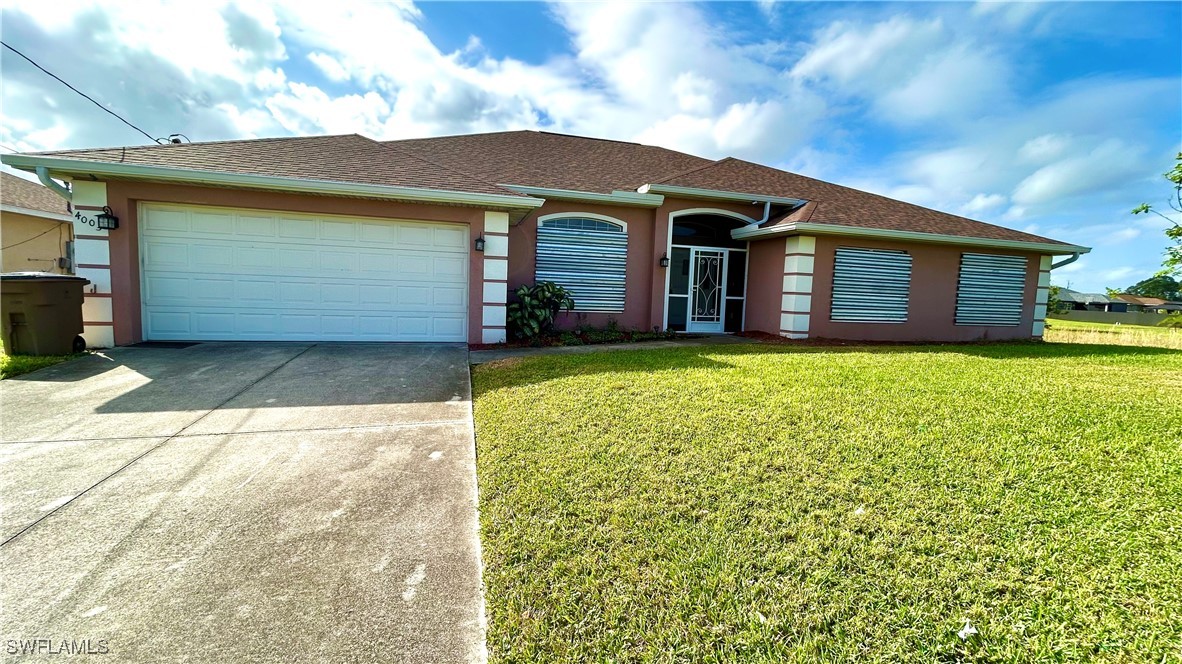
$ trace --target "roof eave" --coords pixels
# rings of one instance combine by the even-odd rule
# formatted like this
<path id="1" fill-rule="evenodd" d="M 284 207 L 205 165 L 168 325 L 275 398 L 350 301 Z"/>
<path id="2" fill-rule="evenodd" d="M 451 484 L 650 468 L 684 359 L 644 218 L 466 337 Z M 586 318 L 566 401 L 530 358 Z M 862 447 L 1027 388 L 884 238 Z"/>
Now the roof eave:
<path id="1" fill-rule="evenodd" d="M 1091 247 L 1063 244 L 986 238 L 884 229 L 864 228 L 804 222 L 797 222 L 762 228 L 752 227 L 739 228 L 732 231 L 732 238 L 739 240 L 748 240 L 781 235 L 804 234 L 846 236 L 902 241 L 984 247 L 1025 251 L 1054 255 L 1082 254 L 1091 252 Z"/>
<path id="2" fill-rule="evenodd" d="M 750 203 L 769 203 L 795 206 L 807 203 L 805 199 L 750 193 L 656 184 L 645 184 L 638 188 L 637 192 L 644 194 L 662 194 L 668 196 L 721 201 L 732 201 Z"/>
<path id="3" fill-rule="evenodd" d="M 640 207 L 655 208 L 663 204 L 665 196 L 654 194 L 650 194 L 619 190 L 614 190 L 610 193 L 589 192 L 576 190 L 558 189 L 499 183 L 497 186 L 523 194 L 547 199 L 560 200 Z"/>
<path id="4" fill-rule="evenodd" d="M 533 209 L 545 204 L 544 200 L 533 197 L 392 186 L 234 173 L 61 158 L 14 154 L 0 155 L 0 161 L 19 169 L 30 171 L 38 167 L 47 167 L 54 176 L 92 175 L 191 184 L 228 186 L 299 193 L 362 197 L 423 203 L 458 204 L 513 209 Z"/>
<path id="5" fill-rule="evenodd" d="M 0 204 L 0 212 L 31 216 L 64 223 L 72 222 L 73 218 L 64 213 L 56 213 L 6 204 Z"/>

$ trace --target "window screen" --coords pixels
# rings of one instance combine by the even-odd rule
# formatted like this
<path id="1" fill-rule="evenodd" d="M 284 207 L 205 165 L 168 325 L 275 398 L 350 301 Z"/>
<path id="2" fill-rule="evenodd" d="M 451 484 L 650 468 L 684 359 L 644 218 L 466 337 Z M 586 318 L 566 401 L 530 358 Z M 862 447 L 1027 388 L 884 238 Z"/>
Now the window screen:
<path id="1" fill-rule="evenodd" d="M 546 220 L 539 225 L 536 250 L 535 281 L 553 281 L 570 291 L 575 304 L 574 312 L 623 312 L 624 304 L 627 246 L 627 235 L 621 225 L 602 220 L 576 217 Z"/>
<path id="2" fill-rule="evenodd" d="M 1017 326 L 1021 320 L 1028 258 L 1021 256 L 969 253 L 962 253 L 957 293 L 955 321 L 957 325 L 976 325 Z"/>
<path id="3" fill-rule="evenodd" d="M 901 323 L 908 319 L 909 293 L 911 277 L 912 257 L 908 252 L 902 251 L 841 247 L 835 253 L 831 307 L 831 321 L 846 322 Z"/>

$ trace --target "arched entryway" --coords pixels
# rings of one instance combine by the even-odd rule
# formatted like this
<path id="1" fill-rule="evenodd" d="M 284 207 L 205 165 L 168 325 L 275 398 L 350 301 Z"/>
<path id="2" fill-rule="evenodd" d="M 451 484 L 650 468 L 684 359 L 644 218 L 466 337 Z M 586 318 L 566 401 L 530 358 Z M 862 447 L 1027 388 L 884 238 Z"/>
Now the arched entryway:
<path id="1" fill-rule="evenodd" d="M 696 333 L 712 333 L 735 332 L 742 330 L 745 304 L 748 242 L 731 239 L 731 230 L 748 225 L 749 219 L 709 212 L 694 212 L 671 215 L 670 237 L 666 295 L 666 329 Z"/>

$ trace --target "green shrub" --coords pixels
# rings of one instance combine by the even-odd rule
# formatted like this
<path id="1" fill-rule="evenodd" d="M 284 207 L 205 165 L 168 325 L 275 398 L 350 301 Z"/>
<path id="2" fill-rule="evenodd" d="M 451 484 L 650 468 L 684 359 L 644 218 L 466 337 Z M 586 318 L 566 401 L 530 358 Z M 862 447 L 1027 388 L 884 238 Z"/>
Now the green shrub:
<path id="1" fill-rule="evenodd" d="M 510 331 L 517 339 L 537 340 L 552 333 L 555 318 L 563 310 L 570 311 L 575 305 L 569 291 L 554 283 L 543 281 L 530 286 L 522 285 L 514 291 L 516 300 L 507 306 L 507 319 Z"/>
<path id="2" fill-rule="evenodd" d="M 1169 315 L 1163 320 L 1157 324 L 1159 327 L 1176 328 L 1182 329 L 1182 313 L 1174 313 Z"/>

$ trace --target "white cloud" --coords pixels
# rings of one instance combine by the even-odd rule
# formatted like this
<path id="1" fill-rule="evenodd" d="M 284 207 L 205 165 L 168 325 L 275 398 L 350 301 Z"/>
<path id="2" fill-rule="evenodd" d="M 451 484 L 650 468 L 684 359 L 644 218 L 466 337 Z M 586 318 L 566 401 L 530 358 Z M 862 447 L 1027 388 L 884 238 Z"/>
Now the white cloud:
<path id="1" fill-rule="evenodd" d="M 1059 134 L 1045 134 L 1026 141 L 1018 151 L 1018 157 L 1025 162 L 1040 164 L 1048 162 L 1061 156 L 1070 146 L 1070 137 Z"/>
<path id="2" fill-rule="evenodd" d="M 341 63 L 335 58 L 327 54 L 316 51 L 308 54 L 307 59 L 330 80 L 336 82 L 342 82 L 349 79 L 349 73 Z"/>
<path id="3" fill-rule="evenodd" d="M 1108 139 L 1087 153 L 1063 159 L 1041 168 L 1022 180 L 1014 190 L 1013 199 L 1016 203 L 1027 206 L 1053 203 L 1082 194 L 1107 190 L 1143 173 L 1145 161 L 1144 149 L 1129 145 L 1118 139 Z"/>
<path id="4" fill-rule="evenodd" d="M 938 118 L 945 123 L 984 114 L 1009 100 L 1007 63 L 985 44 L 962 38 L 940 18 L 924 20 L 895 16 L 870 25 L 836 21 L 818 32 L 812 45 L 791 70 L 792 77 L 820 84 L 836 94 L 859 98 L 870 104 L 884 120 L 897 124 L 910 125 Z"/>
<path id="5" fill-rule="evenodd" d="M 963 206 L 962 211 L 967 214 L 975 214 L 995 209 L 1003 205 L 1007 202 L 1007 198 L 1003 195 L 999 194 L 989 194 L 979 193 Z"/>

